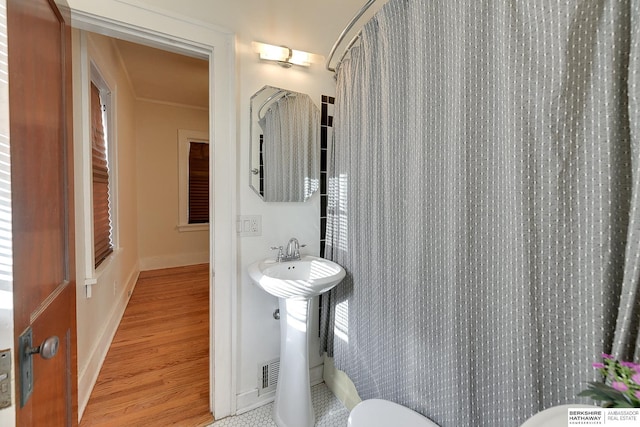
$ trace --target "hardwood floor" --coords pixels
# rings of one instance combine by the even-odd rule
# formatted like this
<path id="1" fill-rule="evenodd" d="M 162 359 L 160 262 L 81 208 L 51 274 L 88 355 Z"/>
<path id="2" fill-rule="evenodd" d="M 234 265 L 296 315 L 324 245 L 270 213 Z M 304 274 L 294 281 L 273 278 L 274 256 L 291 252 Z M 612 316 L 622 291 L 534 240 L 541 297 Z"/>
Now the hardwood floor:
<path id="1" fill-rule="evenodd" d="M 201 265 L 142 272 L 107 356 L 81 421 L 80 427 L 97 426 L 204 426 L 214 422 L 209 408 L 209 265 Z"/>

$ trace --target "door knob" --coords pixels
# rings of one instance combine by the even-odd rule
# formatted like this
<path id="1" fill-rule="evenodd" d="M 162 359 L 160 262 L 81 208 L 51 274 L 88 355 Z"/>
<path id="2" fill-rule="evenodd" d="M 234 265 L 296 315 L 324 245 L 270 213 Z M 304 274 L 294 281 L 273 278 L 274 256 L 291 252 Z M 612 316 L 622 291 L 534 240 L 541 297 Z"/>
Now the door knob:
<path id="1" fill-rule="evenodd" d="M 51 336 L 46 338 L 41 345 L 34 348 L 30 347 L 26 347 L 25 351 L 29 356 L 35 354 L 39 354 L 42 358 L 47 360 L 53 358 L 57 353 L 59 346 L 59 338 L 56 336 Z"/>
<path id="2" fill-rule="evenodd" d="M 57 354 L 59 347 L 59 338 L 56 336 L 51 336 L 45 339 L 42 344 L 36 347 L 32 347 L 33 333 L 30 326 L 19 336 L 19 363 L 20 385 L 20 407 L 23 407 L 29 399 L 33 391 L 34 382 L 33 381 L 33 359 L 32 355 L 39 354 L 44 359 L 51 359 Z"/>

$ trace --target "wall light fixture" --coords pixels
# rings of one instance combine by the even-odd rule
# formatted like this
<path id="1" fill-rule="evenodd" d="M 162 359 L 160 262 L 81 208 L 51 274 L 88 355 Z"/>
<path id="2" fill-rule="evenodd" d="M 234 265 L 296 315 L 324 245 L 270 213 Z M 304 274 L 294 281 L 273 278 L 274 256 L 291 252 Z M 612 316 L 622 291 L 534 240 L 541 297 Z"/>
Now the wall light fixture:
<path id="1" fill-rule="evenodd" d="M 274 61 L 286 68 L 290 68 L 292 65 L 296 65 L 308 67 L 314 62 L 321 62 L 323 57 L 303 51 L 295 50 L 285 46 L 278 46 L 257 42 L 253 42 L 252 45 L 255 53 L 259 53 L 260 59 Z"/>

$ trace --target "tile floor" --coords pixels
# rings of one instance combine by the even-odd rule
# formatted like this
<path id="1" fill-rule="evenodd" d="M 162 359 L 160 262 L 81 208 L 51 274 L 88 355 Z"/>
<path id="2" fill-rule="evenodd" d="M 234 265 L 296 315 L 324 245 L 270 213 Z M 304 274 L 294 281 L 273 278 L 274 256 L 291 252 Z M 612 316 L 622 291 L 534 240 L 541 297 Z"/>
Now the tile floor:
<path id="1" fill-rule="evenodd" d="M 346 427 L 349 412 L 337 398 L 332 393 L 324 383 L 312 387 L 312 401 L 316 418 L 316 427 Z M 271 417 L 273 407 L 273 403 L 271 403 L 246 413 L 237 416 L 229 417 L 213 423 L 210 427 L 277 427 Z"/>

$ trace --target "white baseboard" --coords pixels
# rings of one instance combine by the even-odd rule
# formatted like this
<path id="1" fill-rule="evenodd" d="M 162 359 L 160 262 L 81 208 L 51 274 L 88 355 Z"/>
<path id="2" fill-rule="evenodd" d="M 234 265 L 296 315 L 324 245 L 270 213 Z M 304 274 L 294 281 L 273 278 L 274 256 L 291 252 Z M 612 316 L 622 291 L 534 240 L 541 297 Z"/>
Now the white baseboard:
<path id="1" fill-rule="evenodd" d="M 258 394 L 258 388 L 246 392 L 238 394 L 236 397 L 236 405 L 237 409 L 235 415 L 239 415 L 247 412 L 272 402 L 275 400 L 275 390 L 265 393 L 261 395 Z"/>
<path id="2" fill-rule="evenodd" d="M 258 394 L 258 390 L 257 388 L 238 394 L 236 397 L 236 406 L 237 410 L 235 415 L 239 415 L 257 408 L 272 402 L 275 400 L 275 391 L 268 392 L 261 395 Z M 317 365 L 319 366 L 312 367 L 309 372 L 310 376 L 310 383 L 312 387 L 323 382 L 323 365 Z"/>
<path id="3" fill-rule="evenodd" d="M 310 368 L 310 385 L 313 386 L 319 384 L 323 382 L 323 376 L 324 368 L 323 364 L 321 364 L 314 367 Z"/>
<path id="4" fill-rule="evenodd" d="M 328 387 L 338 399 L 343 403 L 346 408 L 350 411 L 361 401 L 355 386 L 346 373 L 335 368 L 332 358 L 327 357 L 325 353 L 324 360 L 324 373 L 323 375 L 324 381 Z"/>
<path id="5" fill-rule="evenodd" d="M 100 332 L 100 338 L 91 350 L 89 361 L 78 373 L 78 414 L 80 420 L 85 410 L 110 346 L 116 333 L 121 320 L 129 300 L 130 295 L 136 284 L 140 271 L 136 268 L 130 273 L 126 283 L 121 292 L 109 315 L 104 324 L 103 328 Z"/>
<path id="6" fill-rule="evenodd" d="M 209 263 L 210 259 L 209 252 L 191 253 L 185 253 L 148 257 L 140 259 L 140 270 L 145 271 L 176 267 L 199 264 Z"/>

